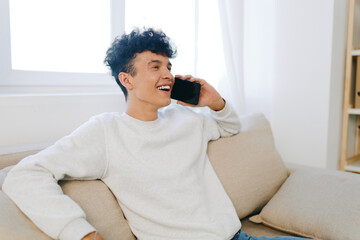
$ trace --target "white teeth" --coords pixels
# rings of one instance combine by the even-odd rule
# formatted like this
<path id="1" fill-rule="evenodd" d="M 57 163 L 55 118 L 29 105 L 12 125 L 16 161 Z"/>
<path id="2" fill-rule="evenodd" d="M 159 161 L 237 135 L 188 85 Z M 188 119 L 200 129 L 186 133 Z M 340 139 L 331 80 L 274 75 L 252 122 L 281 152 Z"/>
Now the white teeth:
<path id="1" fill-rule="evenodd" d="M 170 86 L 161 86 L 156 89 L 163 90 L 170 90 Z"/>

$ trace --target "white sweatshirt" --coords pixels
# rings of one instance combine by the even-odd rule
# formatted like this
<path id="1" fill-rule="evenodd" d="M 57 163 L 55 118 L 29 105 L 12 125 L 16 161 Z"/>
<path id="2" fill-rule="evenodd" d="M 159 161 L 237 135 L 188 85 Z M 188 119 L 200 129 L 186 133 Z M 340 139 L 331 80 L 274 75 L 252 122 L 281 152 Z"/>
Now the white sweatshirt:
<path id="1" fill-rule="evenodd" d="M 35 155 L 26 158 L 9 173 L 3 185 L 3 190 L 34 223 L 52 238 L 68 240 L 78 240 L 95 229 L 86 220 L 85 214 L 75 202 L 63 193 L 57 181 L 63 179 L 79 179 L 83 180 L 100 179 L 112 190 L 120 205 L 134 234 L 141 240 L 226 240 L 231 239 L 241 226 L 234 207 L 214 171 L 206 154 L 208 141 L 217 139 L 221 136 L 228 136 L 238 133 L 240 126 L 239 120 L 227 103 L 225 108 L 219 112 L 197 113 L 191 108 L 175 105 L 160 109 L 157 120 L 146 122 L 135 119 L 124 113 L 106 113 L 93 117 L 70 135 L 59 140 L 52 146 Z"/>

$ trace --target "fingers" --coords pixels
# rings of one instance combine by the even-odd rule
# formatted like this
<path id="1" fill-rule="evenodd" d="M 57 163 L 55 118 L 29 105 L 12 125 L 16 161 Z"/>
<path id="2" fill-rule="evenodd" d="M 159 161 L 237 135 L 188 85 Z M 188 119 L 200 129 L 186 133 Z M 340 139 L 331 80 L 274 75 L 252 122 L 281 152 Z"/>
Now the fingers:
<path id="1" fill-rule="evenodd" d="M 189 80 L 193 78 L 193 76 L 191 75 L 175 75 L 175 77 L 180 78 L 183 80 Z"/>
<path id="2" fill-rule="evenodd" d="M 196 78 L 191 75 L 175 75 L 175 77 L 180 78 L 183 80 L 187 80 L 191 82 L 195 82 L 195 81 L 200 83 L 202 86 L 205 82 L 205 80 L 198 78 Z"/>
<path id="3" fill-rule="evenodd" d="M 197 105 L 195 105 L 189 104 L 181 101 L 177 101 L 176 103 L 183 106 L 189 106 L 193 107 Z"/>
<path id="4" fill-rule="evenodd" d="M 100 240 L 104 240 L 104 239 L 97 231 L 93 231 L 95 232 L 92 232 L 88 234 L 84 237 L 83 236 L 82 240 L 95 240 L 93 239 Z"/>

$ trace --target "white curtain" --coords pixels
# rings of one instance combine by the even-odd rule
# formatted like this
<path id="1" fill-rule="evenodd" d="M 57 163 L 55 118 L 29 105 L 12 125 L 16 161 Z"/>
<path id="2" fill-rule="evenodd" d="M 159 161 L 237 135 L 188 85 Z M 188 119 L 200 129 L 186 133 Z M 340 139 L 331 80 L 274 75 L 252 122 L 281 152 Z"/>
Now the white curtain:
<path id="1" fill-rule="evenodd" d="M 218 84 L 218 88 L 222 95 L 231 102 L 232 106 L 239 114 L 243 114 L 246 112 L 246 108 L 244 86 L 244 1 L 236 0 L 218 0 L 221 34 L 222 32 L 222 42 L 224 62 L 221 73 L 221 77 Z"/>

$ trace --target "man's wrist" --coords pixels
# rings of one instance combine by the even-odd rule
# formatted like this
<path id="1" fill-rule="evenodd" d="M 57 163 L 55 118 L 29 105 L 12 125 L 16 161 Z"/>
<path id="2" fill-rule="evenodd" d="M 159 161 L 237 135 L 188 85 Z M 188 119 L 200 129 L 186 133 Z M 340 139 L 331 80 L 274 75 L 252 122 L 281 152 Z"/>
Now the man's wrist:
<path id="1" fill-rule="evenodd" d="M 94 238 L 94 236 L 96 232 L 95 230 L 94 232 L 92 232 L 83 237 L 82 240 L 93 240 Z"/>
<path id="2" fill-rule="evenodd" d="M 72 238 L 78 239 L 82 239 L 85 235 L 96 231 L 96 229 L 88 222 L 87 222 L 85 218 L 81 217 L 81 218 L 76 219 L 66 225 L 64 229 L 61 232 L 59 236 L 60 239 L 74 239 Z"/>
<path id="3" fill-rule="evenodd" d="M 210 105 L 209 106 L 210 109 L 214 111 L 219 111 L 223 110 L 226 104 L 226 101 L 222 98 L 219 99 L 219 100 Z"/>
<path id="4" fill-rule="evenodd" d="M 96 231 L 95 231 L 93 232 L 92 232 L 83 237 L 82 240 L 104 240 L 102 236 Z"/>

